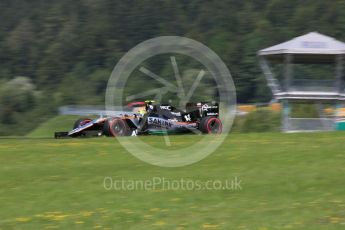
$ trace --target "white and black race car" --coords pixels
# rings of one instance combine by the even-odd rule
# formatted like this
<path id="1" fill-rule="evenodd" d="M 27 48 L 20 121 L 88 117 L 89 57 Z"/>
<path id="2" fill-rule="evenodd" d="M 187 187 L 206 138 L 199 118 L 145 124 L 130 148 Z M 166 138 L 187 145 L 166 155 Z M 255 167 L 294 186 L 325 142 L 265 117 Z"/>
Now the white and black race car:
<path id="1" fill-rule="evenodd" d="M 67 132 L 55 132 L 55 138 L 66 137 L 77 137 L 84 136 L 89 132 L 95 133 L 99 136 L 103 135 L 110 136 L 131 136 L 147 134 L 170 133 L 189 133 L 220 134 L 222 131 L 222 123 L 219 117 L 219 107 L 218 103 L 209 103 L 205 102 L 193 103 L 187 103 L 184 111 L 176 108 L 174 106 L 167 104 L 156 104 L 152 101 L 148 101 L 144 102 L 136 102 L 130 103 L 127 107 L 129 110 L 118 116 L 102 117 L 95 119 L 83 118 L 76 121 L 71 131 Z"/>

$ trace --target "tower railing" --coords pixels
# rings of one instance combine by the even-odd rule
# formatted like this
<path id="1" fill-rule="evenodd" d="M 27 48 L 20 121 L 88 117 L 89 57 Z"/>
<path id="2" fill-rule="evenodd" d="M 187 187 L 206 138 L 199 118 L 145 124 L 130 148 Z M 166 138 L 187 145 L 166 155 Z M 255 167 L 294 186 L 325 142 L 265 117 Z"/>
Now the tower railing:
<path id="1" fill-rule="evenodd" d="M 336 85 L 334 80 L 323 80 L 305 79 L 292 79 L 289 88 L 283 90 L 289 91 L 308 92 L 320 92 L 337 93 L 338 91 L 338 86 Z"/>

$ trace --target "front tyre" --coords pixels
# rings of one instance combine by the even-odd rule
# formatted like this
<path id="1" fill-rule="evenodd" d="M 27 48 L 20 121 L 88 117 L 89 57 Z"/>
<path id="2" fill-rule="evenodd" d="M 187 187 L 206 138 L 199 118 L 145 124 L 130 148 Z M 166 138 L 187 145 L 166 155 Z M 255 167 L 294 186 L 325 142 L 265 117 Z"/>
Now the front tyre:
<path id="1" fill-rule="evenodd" d="M 80 118 L 82 119 L 78 119 L 77 122 L 76 120 L 73 126 L 73 129 L 75 129 L 84 125 L 92 121 L 92 119 L 88 118 Z"/>
<path id="2" fill-rule="evenodd" d="M 199 128 L 202 133 L 209 134 L 221 134 L 222 130 L 222 124 L 221 120 L 216 117 L 205 117 L 201 119 L 199 126 Z"/>
<path id="3" fill-rule="evenodd" d="M 75 129 L 80 127 L 92 121 L 92 119 L 88 118 L 80 118 L 82 119 L 78 119 L 77 122 L 76 120 L 73 126 L 73 129 Z M 76 134 L 75 134 L 71 137 L 77 137 L 86 136 L 86 132 L 85 131 L 81 131 L 83 132 L 80 132 Z"/>

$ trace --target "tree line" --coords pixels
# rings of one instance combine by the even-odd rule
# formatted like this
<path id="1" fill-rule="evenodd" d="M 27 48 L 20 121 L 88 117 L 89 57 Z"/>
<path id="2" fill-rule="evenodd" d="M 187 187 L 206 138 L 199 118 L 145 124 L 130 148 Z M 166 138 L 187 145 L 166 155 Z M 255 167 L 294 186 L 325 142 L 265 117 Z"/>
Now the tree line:
<path id="1" fill-rule="evenodd" d="M 170 35 L 183 36 L 194 39 L 206 45 L 215 51 L 230 69 L 235 82 L 239 104 L 270 101 L 271 95 L 257 62 L 256 52 L 261 49 L 311 31 L 318 31 L 345 41 L 345 2 L 341 0 L 326 1 L 320 0 L 308 0 L 304 1 L 292 0 L 248 0 L 244 1 L 232 0 L 125 0 L 77 0 L 73 1 L 63 0 L 44 1 L 40 0 L 2 0 L 0 6 L 0 135 L 23 134 L 42 121 L 54 115 L 58 106 L 69 104 L 103 104 L 106 84 L 112 70 L 117 61 L 131 48 L 142 41 L 159 36 Z M 160 74 L 165 69 L 152 66 Z M 140 86 L 136 85 L 133 91 L 140 91 Z"/>

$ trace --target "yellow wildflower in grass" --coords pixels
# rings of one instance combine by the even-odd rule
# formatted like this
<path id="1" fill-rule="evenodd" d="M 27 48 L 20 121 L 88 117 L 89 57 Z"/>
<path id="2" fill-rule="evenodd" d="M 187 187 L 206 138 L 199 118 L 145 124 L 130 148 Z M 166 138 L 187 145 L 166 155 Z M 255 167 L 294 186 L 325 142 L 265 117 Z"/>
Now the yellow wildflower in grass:
<path id="1" fill-rule="evenodd" d="M 342 219 L 343 218 L 337 217 L 330 217 L 329 219 L 330 223 L 336 224 L 340 222 Z"/>
<path id="2" fill-rule="evenodd" d="M 216 229 L 220 226 L 215 224 L 210 224 L 206 223 L 202 225 L 202 228 L 205 229 Z"/>
<path id="3" fill-rule="evenodd" d="M 16 221 L 21 222 L 27 222 L 31 220 L 31 218 L 29 217 L 20 217 L 16 218 Z"/>
<path id="4" fill-rule="evenodd" d="M 330 202 L 337 203 L 342 203 L 344 201 L 340 200 L 333 200 Z"/>
<path id="5" fill-rule="evenodd" d="M 61 221 L 65 219 L 65 218 L 69 216 L 70 215 L 52 215 L 50 219 L 56 221 Z"/>
<path id="6" fill-rule="evenodd" d="M 82 212 L 81 211 L 81 215 L 85 217 L 87 217 L 91 216 L 94 212 L 86 211 Z"/>
<path id="7" fill-rule="evenodd" d="M 92 228 L 98 229 L 102 227 L 101 225 L 96 225 Z"/>
<path id="8" fill-rule="evenodd" d="M 49 215 L 46 214 L 44 215 L 40 218 L 49 219 L 53 218 L 54 215 L 48 214 Z"/>
<path id="9" fill-rule="evenodd" d="M 162 226 L 166 225 L 166 222 L 164 221 L 158 221 L 152 224 L 154 226 Z"/>
<path id="10" fill-rule="evenodd" d="M 184 223 L 180 224 L 177 228 L 176 226 L 176 230 L 177 230 L 180 229 L 178 230 L 186 229 L 186 228 L 188 224 L 187 223 Z"/>
<path id="11" fill-rule="evenodd" d="M 73 223 L 78 224 L 84 224 L 84 221 L 77 220 L 79 221 L 76 221 Z"/>

